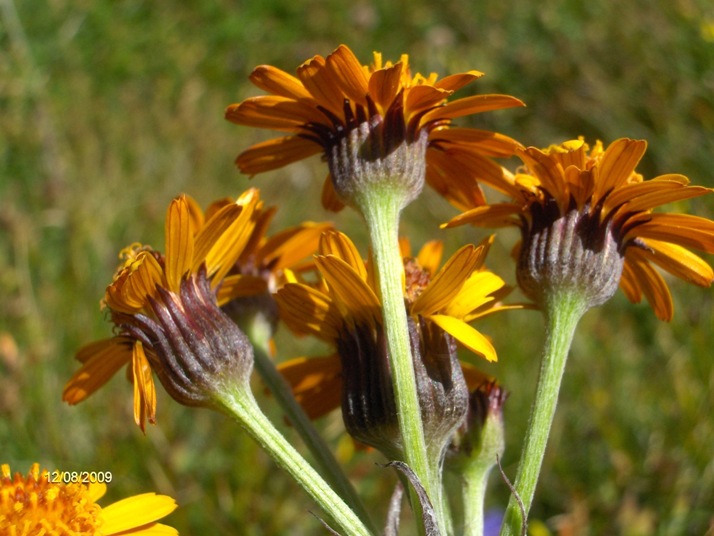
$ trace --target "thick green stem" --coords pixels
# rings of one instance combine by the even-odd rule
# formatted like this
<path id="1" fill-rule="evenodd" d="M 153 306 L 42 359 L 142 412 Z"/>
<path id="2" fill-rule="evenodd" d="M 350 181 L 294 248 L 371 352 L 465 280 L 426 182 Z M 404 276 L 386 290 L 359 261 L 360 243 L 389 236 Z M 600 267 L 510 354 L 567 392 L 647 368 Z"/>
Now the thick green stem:
<path id="1" fill-rule="evenodd" d="M 369 515 L 359 496 L 335 458 L 332 452 L 323 440 L 302 408 L 295 399 L 288 384 L 278 371 L 274 363 L 268 355 L 268 347 L 270 336 L 270 329 L 266 322 L 261 322 L 261 318 L 255 318 L 244 330 L 253 345 L 255 360 L 255 367 L 262 379 L 277 401 L 315 459 L 316 464 L 332 487 L 372 530 L 376 532 Z"/>
<path id="2" fill-rule="evenodd" d="M 579 293 L 572 291 L 557 293 L 549 298 L 544 308 L 546 327 L 546 334 L 535 400 L 533 404 L 518 472 L 514 483 L 515 493 L 510 499 L 501 531 L 501 536 L 510 536 L 522 533 L 522 527 L 526 520 L 531 506 L 557 404 L 560 386 L 570 347 L 577 324 L 587 308 L 586 299 Z M 516 495 L 522 503 L 523 511 L 518 503 Z"/>
<path id="3" fill-rule="evenodd" d="M 340 527 L 342 533 L 357 536 L 366 536 L 372 534 L 351 509 L 279 432 L 261 411 L 249 389 L 228 389 L 216 396 L 216 400 L 225 412 L 237 420 L 241 425 L 278 464 L 290 474 Z"/>
<path id="4" fill-rule="evenodd" d="M 400 430 L 402 438 L 405 461 L 418 477 L 430 498 L 438 498 L 435 488 L 440 484 L 434 480 L 439 471 L 431 468 L 428 459 L 410 347 L 408 326 L 403 291 L 403 261 L 401 257 L 398 238 L 399 219 L 403 196 L 387 188 L 368 188 L 358 196 L 357 203 L 368 227 L 382 310 Z M 433 502 L 438 513 L 441 509 L 440 500 Z M 439 513 L 439 520 L 444 521 Z"/>

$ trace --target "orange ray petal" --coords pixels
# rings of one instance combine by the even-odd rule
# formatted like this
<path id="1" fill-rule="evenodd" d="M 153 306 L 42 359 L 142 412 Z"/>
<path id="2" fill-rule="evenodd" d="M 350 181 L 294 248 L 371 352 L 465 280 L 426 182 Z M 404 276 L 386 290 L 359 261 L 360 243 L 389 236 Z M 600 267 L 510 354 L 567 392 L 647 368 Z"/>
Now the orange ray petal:
<path id="1" fill-rule="evenodd" d="M 270 140 L 253 145 L 238 156 L 235 162 L 242 173 L 251 175 L 281 168 L 287 165 L 324 151 L 321 145 L 314 141 L 297 136 L 289 136 Z"/>
<path id="2" fill-rule="evenodd" d="M 652 213 L 643 215 L 642 219 L 646 222 L 634 227 L 623 239 L 626 241 L 636 237 L 659 240 L 668 242 L 710 253 L 714 253 L 714 221 L 701 217 L 685 214 Z"/>
<path id="3" fill-rule="evenodd" d="M 320 292 L 305 285 L 297 284 L 286 284 L 274 295 L 280 309 L 281 317 L 290 328 L 299 333 L 312 334 L 324 341 L 331 342 L 336 341 L 339 335 L 339 331 L 342 327 L 342 321 L 336 307 L 332 302 L 329 297 Z"/>
<path id="4" fill-rule="evenodd" d="M 292 132 L 297 132 L 306 124 L 312 122 L 324 123 L 327 119 L 313 107 L 302 102 L 275 96 L 260 96 L 247 99 L 240 103 L 229 105 L 225 111 L 225 118 L 236 124 L 269 129 Z"/>
<path id="5" fill-rule="evenodd" d="M 621 138 L 611 143 L 606 150 L 601 161 L 597 167 L 598 171 L 598 180 L 596 185 L 595 202 L 608 192 L 620 186 L 631 176 L 646 150 L 647 144 L 645 140 L 634 140 L 626 138 Z"/>
<path id="6" fill-rule="evenodd" d="M 465 380 L 467 384 L 470 393 L 482 385 L 489 382 L 493 381 L 493 377 L 488 375 L 469 363 L 461 362 L 461 365 Z"/>
<path id="7" fill-rule="evenodd" d="M 132 345 L 127 343 L 127 339 L 120 337 L 114 337 L 92 343 L 80 349 L 77 356 L 83 363 L 82 367 L 72 376 L 63 389 L 62 399 L 72 405 L 76 404 L 84 400 L 102 386 L 123 366 L 129 363 L 132 357 Z"/>
<path id="8" fill-rule="evenodd" d="M 156 422 L 156 393 L 151 368 L 145 354 L 142 342 L 137 341 L 133 346 L 132 365 L 134 393 L 134 417 L 136 424 L 140 427 L 142 431 L 145 431 L 145 424 L 147 419 L 152 424 Z"/>
<path id="9" fill-rule="evenodd" d="M 422 119 L 422 124 L 441 119 L 452 119 L 468 115 L 471 115 L 487 111 L 523 106 L 526 106 L 521 100 L 508 95 L 490 94 L 478 95 L 455 100 L 448 103 L 427 113 Z"/>
<path id="10" fill-rule="evenodd" d="M 367 274 L 364 261 L 352 241 L 343 233 L 336 231 L 330 231 L 322 234 L 320 238 L 319 247 L 320 254 L 324 256 L 332 255 L 346 262 L 358 275 L 363 281 L 367 281 Z"/>
<path id="11" fill-rule="evenodd" d="M 216 296 L 217 304 L 221 306 L 234 299 L 244 297 L 255 296 L 267 291 L 267 281 L 261 277 L 255 276 L 235 274 L 225 277 L 218 288 Z"/>
<path id="12" fill-rule="evenodd" d="M 323 184 L 321 195 L 321 205 L 327 210 L 333 212 L 339 212 L 346 206 L 339 198 L 334 188 L 331 175 L 329 173 Z"/>
<path id="13" fill-rule="evenodd" d="M 447 223 L 441 225 L 441 228 L 448 228 L 468 224 L 483 227 L 495 227 L 518 226 L 521 220 L 516 216 L 522 213 L 518 206 L 510 204 L 494 204 L 489 206 L 478 207 L 463 213 L 455 217 Z"/>
<path id="14" fill-rule="evenodd" d="M 466 72 L 447 76 L 436 82 L 434 86 L 438 88 L 454 92 L 469 84 L 484 75 L 484 73 L 474 70 Z"/>
<path id="15" fill-rule="evenodd" d="M 426 288 L 411 305 L 410 313 L 416 315 L 430 315 L 445 308 L 458 293 L 468 278 L 477 267 L 481 257 L 481 249 L 477 249 L 472 245 L 466 245 L 455 253 L 430 282 Z"/>
<path id="16" fill-rule="evenodd" d="M 348 311 L 356 318 L 358 323 L 365 323 L 374 326 L 380 313 L 380 303 L 375 293 L 355 269 L 340 258 L 332 255 L 328 256 L 316 256 L 316 263 L 323 277 L 327 282 L 331 290 L 343 305 L 346 311 Z"/>
<path id="17" fill-rule="evenodd" d="M 425 85 L 411 87 L 406 93 L 405 100 L 405 109 L 408 116 L 410 116 L 414 113 L 430 109 L 444 101 L 453 92 L 446 90 L 437 88 L 433 86 Z"/>
<path id="18" fill-rule="evenodd" d="M 644 241 L 647 247 L 652 249 L 641 249 L 638 253 L 643 257 L 657 264 L 662 268 L 683 280 L 704 287 L 709 287 L 714 279 L 714 270 L 702 259 L 685 248 L 671 243 L 649 239 Z"/>
<path id="19" fill-rule="evenodd" d="M 271 270 L 281 270 L 286 267 L 290 267 L 316 252 L 321 234 L 333 228 L 331 223 L 320 223 L 306 222 L 302 224 L 273 235 L 260 249 L 259 255 L 263 263 L 270 266 Z"/>
<path id="20" fill-rule="evenodd" d="M 166 246 L 165 263 L 165 272 L 169 290 L 178 293 L 182 278 L 190 269 L 193 255 L 195 230 L 188 203 L 185 196 L 180 196 L 172 201 L 167 211 L 165 226 L 165 242 Z"/>
<path id="21" fill-rule="evenodd" d="M 344 94 L 341 90 L 339 80 L 330 69 L 326 68 L 326 61 L 323 57 L 318 55 L 300 65 L 297 70 L 297 76 L 318 104 L 326 108 L 339 117 L 343 117 Z"/>
<path id="22" fill-rule="evenodd" d="M 333 53 L 328 56 L 326 60 L 328 68 L 332 71 L 334 77 L 347 98 L 357 103 L 362 106 L 366 106 L 366 96 L 368 92 L 368 77 L 359 61 L 350 49 L 344 45 L 340 45 Z"/>
<path id="23" fill-rule="evenodd" d="M 428 318 L 452 336 L 463 345 L 470 350 L 490 362 L 497 362 L 497 355 L 495 350 L 489 340 L 482 334 L 474 328 L 461 320 L 445 315 L 433 315 Z"/>
<path id="24" fill-rule="evenodd" d="M 342 380 L 341 376 L 342 370 L 340 359 L 335 355 L 325 357 L 297 358 L 277 365 L 279 372 L 283 375 L 290 385 L 297 400 L 305 410 L 310 419 L 316 419 L 339 407 L 341 402 Z"/>
<path id="25" fill-rule="evenodd" d="M 430 132 L 429 141 L 432 144 L 441 145 L 454 144 L 460 146 L 468 146 L 464 149 L 472 149 L 485 156 L 501 158 L 502 157 L 509 157 L 513 155 L 516 148 L 522 147 L 520 143 L 513 139 L 505 135 L 490 131 L 475 129 L 455 127 L 437 129 Z"/>
<path id="26" fill-rule="evenodd" d="M 398 62 L 389 68 L 380 69 L 372 73 L 369 80 L 369 94 L 382 114 L 392 103 L 401 88 L 403 62 Z"/>
<path id="27" fill-rule="evenodd" d="M 276 95 L 296 100 L 301 99 L 310 99 L 311 97 L 309 93 L 298 79 L 290 74 L 275 67 L 267 65 L 260 65 L 254 69 L 249 78 L 253 84 L 267 92 Z"/>
<path id="28" fill-rule="evenodd" d="M 670 322 L 673 316 L 673 304 L 670 292 L 666 283 L 662 277 L 648 262 L 641 253 L 641 251 L 634 248 L 628 248 L 625 257 L 625 263 L 631 271 L 633 277 L 637 282 L 639 288 L 660 320 Z"/>

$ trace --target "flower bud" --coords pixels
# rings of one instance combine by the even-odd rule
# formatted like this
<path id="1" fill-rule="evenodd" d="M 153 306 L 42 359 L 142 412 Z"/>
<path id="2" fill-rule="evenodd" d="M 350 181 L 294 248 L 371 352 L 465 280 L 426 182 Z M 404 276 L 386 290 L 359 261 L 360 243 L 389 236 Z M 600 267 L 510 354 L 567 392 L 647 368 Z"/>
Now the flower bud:
<path id="1" fill-rule="evenodd" d="M 226 385 L 248 387 L 253 364 L 253 350 L 246 336 L 230 318 L 219 308 L 204 269 L 200 269 L 198 273 L 182 280 L 179 293 L 175 294 L 157 286 L 157 295 L 150 302 L 155 318 L 136 313 L 125 327 L 133 335 L 154 350 L 147 355 L 163 386 L 174 399 L 183 405 L 208 407 L 214 405 L 215 393 L 223 391 Z"/>
<path id="2" fill-rule="evenodd" d="M 380 328 L 376 332 L 357 326 L 338 340 L 338 352 L 342 360 L 344 385 L 342 393 L 343 418 L 348 432 L 356 439 L 380 450 L 389 458 L 400 459 L 403 455 L 392 381 L 384 334 Z M 456 346 L 453 338 L 434 325 L 426 322 L 417 323 L 409 317 L 409 334 L 416 378 L 418 396 L 426 438 L 431 450 L 440 456 L 455 430 L 467 414 L 468 392 L 461 368 L 456 355 Z"/>

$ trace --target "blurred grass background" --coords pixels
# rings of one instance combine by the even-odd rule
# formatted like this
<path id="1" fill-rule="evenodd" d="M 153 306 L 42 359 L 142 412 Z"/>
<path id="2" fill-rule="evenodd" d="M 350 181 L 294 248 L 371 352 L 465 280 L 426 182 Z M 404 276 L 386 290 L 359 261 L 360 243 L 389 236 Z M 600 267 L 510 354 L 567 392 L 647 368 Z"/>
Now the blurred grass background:
<path id="1" fill-rule="evenodd" d="M 708 0 L 610 1 L 528 0 L 351 2 L 268 0 L 181 2 L 176 0 L 0 0 L 0 461 L 24 473 L 33 461 L 65 470 L 113 471 L 108 500 L 152 490 L 176 496 L 181 507 L 166 520 L 185 534 L 322 534 L 313 503 L 223 416 L 179 406 L 160 392 L 158 423 L 142 435 L 131 419 L 131 388 L 121 376 L 76 408 L 60 403 L 62 385 L 78 367 L 72 356 L 80 345 L 111 333 L 98 307 L 122 246 L 137 240 L 163 249 L 163 214 L 172 196 L 186 191 L 203 203 L 243 191 L 250 182 L 232 166 L 236 153 L 270 134 L 228 124 L 222 117 L 225 106 L 258 92 L 246 82 L 252 67 L 266 62 L 290 71 L 312 54 L 326 55 L 340 43 L 348 44 L 365 64 L 374 49 L 393 59 L 408 51 L 414 69 L 443 75 L 475 68 L 487 74 L 468 91 L 509 93 L 525 100 L 529 108 L 488 114 L 460 123 L 503 131 L 529 145 L 544 146 L 580 135 L 609 142 L 623 136 L 646 138 L 651 145 L 639 170 L 648 177 L 669 172 L 685 173 L 696 183 L 714 187 L 714 5 Z M 659 323 L 646 305 L 631 305 L 620 295 L 584 318 L 576 338 L 532 517 L 554 534 L 698 535 L 714 529 L 714 342 L 712 292 L 671 280 L 677 310 L 672 324 Z M 504 469 L 513 477 L 535 383 L 543 323 L 537 314 L 512 312 L 478 326 L 493 338 L 502 361 L 490 368 L 512 393 L 505 410 L 508 435 Z M 364 247 L 364 233 L 354 213 L 328 214 L 317 203 L 325 168 L 316 158 L 254 179 L 267 203 L 281 206 L 273 231 L 306 219 L 331 220 Z M 430 238 L 444 238 L 449 255 L 462 243 L 480 241 L 485 234 L 473 229 L 437 230 L 455 212 L 429 190 L 405 212 L 404 232 L 416 247 Z M 374 465 L 376 454 L 352 452 L 338 415 L 319 423 L 344 460 L 371 508 L 381 516 L 394 477 Z M 503 233 L 492 250 L 491 267 L 513 282 L 513 268 L 507 256 L 516 234 Z M 714 203 L 710 197 L 667 209 L 713 217 Z M 281 357 L 294 357 L 297 348 L 308 350 L 307 341 L 292 342 L 283 332 L 277 342 Z M 489 506 L 504 506 L 508 490 L 494 477 Z M 268 398 L 261 403 L 280 421 Z"/>

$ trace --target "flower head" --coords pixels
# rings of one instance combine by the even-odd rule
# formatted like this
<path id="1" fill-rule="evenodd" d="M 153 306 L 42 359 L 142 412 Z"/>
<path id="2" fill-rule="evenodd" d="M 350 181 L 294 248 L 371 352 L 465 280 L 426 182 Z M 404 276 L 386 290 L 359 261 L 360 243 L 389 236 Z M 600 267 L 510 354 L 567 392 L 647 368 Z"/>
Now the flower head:
<path id="1" fill-rule="evenodd" d="M 483 75 L 476 70 L 440 78 L 434 73 L 428 75 L 412 74 L 406 53 L 398 62 L 384 62 L 380 53 L 375 53 L 372 66 L 363 66 L 347 46 L 341 45 L 327 57 L 315 56 L 298 67 L 296 77 L 272 66 L 261 65 L 252 72 L 250 80 L 270 95 L 253 97 L 227 107 L 226 118 L 234 123 L 282 131 L 290 135 L 254 145 L 239 155 L 236 162 L 241 171 L 251 175 L 279 168 L 312 155 L 324 154 L 331 170 L 323 189 L 323 206 L 338 211 L 345 204 L 354 204 L 354 199 L 365 185 L 396 180 L 406 191 L 405 204 L 420 192 L 424 180 L 459 207 L 484 200 L 463 177 L 469 175 L 488 176 L 493 180 L 503 172 L 490 158 L 511 156 L 518 143 L 506 136 L 488 131 L 452 127 L 453 119 L 486 111 L 524 105 L 519 99 L 505 95 L 478 95 L 447 102 L 453 93 Z"/>
<path id="2" fill-rule="evenodd" d="M 683 175 L 667 174 L 646 181 L 635 169 L 646 149 L 646 141 L 622 138 L 613 142 L 605 150 L 599 141 L 592 149 L 581 139 L 568 141 L 542 151 L 532 147 L 516 151 L 526 165 L 515 176 L 505 177 L 489 184 L 511 197 L 511 202 L 471 208 L 444 225 L 448 227 L 469 223 L 484 227 L 519 226 L 522 234 L 517 272 L 520 285 L 528 295 L 541 304 L 554 289 L 574 286 L 586 294 L 591 306 L 604 302 L 620 287 L 632 302 L 639 302 L 644 295 L 660 319 L 670 320 L 674 312 L 669 287 L 652 263 L 684 280 L 702 286 L 709 286 L 714 279 L 714 270 L 687 247 L 714 254 L 714 221 L 691 215 L 652 212 L 658 206 L 711 193 L 711 189 L 691 185 Z"/>
<path id="3" fill-rule="evenodd" d="M 124 365 L 129 363 L 134 387 L 134 418 L 143 430 L 146 421 L 155 422 L 156 398 L 152 369 L 160 363 L 151 339 L 138 336 L 136 319 L 160 320 L 159 312 L 172 304 L 185 311 L 187 304 L 183 302 L 188 288 L 194 288 L 200 296 L 197 303 L 214 302 L 219 305 L 241 293 L 240 274 L 227 276 L 252 236 L 261 204 L 257 190 L 249 190 L 232 203 L 219 203 L 212 206 L 204 216 L 193 200 L 186 196 L 177 197 L 169 206 L 166 219 L 166 253 L 162 254 L 147 246 L 134 245 L 122 252 L 123 263 L 106 291 L 103 305 L 108 308 L 117 331 L 114 337 L 92 343 L 80 349 L 76 357 L 84 364 L 65 386 L 62 399 L 72 404 L 81 402 L 100 387 Z M 205 283 L 195 279 L 205 279 Z"/>
<path id="4" fill-rule="evenodd" d="M 155 522 L 172 512 L 177 506 L 172 497 L 147 493 L 124 499 L 103 508 L 96 502 L 106 493 L 106 483 L 83 484 L 60 478 L 58 483 L 53 482 L 48 471 L 39 469 L 39 464 L 34 463 L 26 477 L 19 473 L 11 474 L 9 464 L 1 465 L 0 492 L 0 533 L 16 536 L 31 536 L 42 534 L 77 536 L 148 535 L 152 534 L 177 535 L 177 530 Z"/>
<path id="5" fill-rule="evenodd" d="M 370 348 L 387 367 L 383 338 L 383 322 L 371 264 L 366 265 L 350 240 L 341 233 L 324 233 L 316 262 L 322 277 L 319 284 L 289 283 L 279 290 L 277 297 L 283 319 L 290 328 L 299 333 L 313 335 L 335 346 L 338 351 L 336 355 L 318 358 L 297 358 L 278 367 L 292 385 L 297 398 L 312 418 L 319 417 L 338 406 L 345 381 L 345 360 L 369 354 Z M 507 308 L 499 302 L 510 290 L 500 278 L 482 268 L 489 243 L 477 247 L 467 246 L 458 251 L 440 270 L 443 245 L 436 241 L 427 243 L 416 257 L 412 258 L 408 242 L 402 241 L 405 269 L 404 302 L 410 318 L 410 337 L 415 359 L 440 361 L 433 356 L 454 356 L 456 340 L 486 360 L 496 360 L 495 350 L 488 339 L 468 324 L 477 318 Z M 461 363 L 467 384 L 474 387 L 486 379 L 474 366 Z M 355 340 L 359 342 L 364 352 L 356 352 Z"/>

